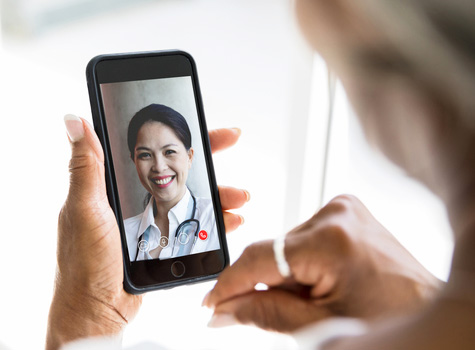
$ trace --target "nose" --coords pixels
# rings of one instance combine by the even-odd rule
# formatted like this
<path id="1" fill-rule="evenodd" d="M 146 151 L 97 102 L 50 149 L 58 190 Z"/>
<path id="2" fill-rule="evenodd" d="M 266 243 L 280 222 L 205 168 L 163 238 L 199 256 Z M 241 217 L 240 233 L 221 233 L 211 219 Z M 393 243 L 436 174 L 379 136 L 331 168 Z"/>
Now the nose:
<path id="1" fill-rule="evenodd" d="M 152 170 L 153 171 L 158 173 L 162 173 L 164 170 L 168 169 L 168 165 L 165 158 L 160 154 L 156 156 L 155 156 L 153 161 Z"/>

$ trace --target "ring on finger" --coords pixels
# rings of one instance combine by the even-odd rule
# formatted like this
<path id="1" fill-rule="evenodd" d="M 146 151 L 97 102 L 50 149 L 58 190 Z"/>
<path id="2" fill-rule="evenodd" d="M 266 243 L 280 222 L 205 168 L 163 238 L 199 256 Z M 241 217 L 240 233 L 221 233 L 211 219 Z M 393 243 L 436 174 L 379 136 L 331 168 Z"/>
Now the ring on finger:
<path id="1" fill-rule="evenodd" d="M 290 277 L 291 275 L 290 267 L 285 257 L 285 236 L 280 236 L 274 240 L 273 245 L 274 255 L 278 270 L 281 275 L 284 279 Z"/>

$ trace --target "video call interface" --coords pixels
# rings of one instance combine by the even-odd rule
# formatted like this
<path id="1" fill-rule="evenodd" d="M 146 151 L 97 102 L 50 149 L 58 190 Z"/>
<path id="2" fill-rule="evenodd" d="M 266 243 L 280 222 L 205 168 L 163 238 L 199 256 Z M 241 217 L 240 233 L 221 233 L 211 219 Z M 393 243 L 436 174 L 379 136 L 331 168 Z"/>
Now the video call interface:
<path id="1" fill-rule="evenodd" d="M 123 232 L 126 238 L 130 262 L 157 259 L 162 260 L 220 249 L 214 207 L 211 194 L 192 81 L 190 76 L 109 83 L 100 84 L 101 93 L 110 144 L 123 224 Z"/>

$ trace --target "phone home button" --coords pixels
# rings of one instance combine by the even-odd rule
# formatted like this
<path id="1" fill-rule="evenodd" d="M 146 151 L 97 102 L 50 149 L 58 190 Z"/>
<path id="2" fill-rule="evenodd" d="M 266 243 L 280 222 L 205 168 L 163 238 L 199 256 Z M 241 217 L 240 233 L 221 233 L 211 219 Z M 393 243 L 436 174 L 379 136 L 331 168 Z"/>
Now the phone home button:
<path id="1" fill-rule="evenodd" d="M 183 276 L 185 272 L 185 265 L 180 261 L 175 261 L 171 266 L 171 272 L 174 277 L 178 278 Z"/>

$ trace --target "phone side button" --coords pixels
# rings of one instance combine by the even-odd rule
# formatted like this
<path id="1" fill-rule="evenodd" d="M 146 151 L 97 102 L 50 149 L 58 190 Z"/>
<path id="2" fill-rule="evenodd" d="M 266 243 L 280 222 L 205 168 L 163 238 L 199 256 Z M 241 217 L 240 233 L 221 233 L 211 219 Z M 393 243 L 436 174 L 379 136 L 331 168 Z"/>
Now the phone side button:
<path id="1" fill-rule="evenodd" d="M 180 261 L 175 261 L 171 266 L 171 272 L 174 277 L 178 278 L 183 276 L 185 272 L 185 265 Z"/>

